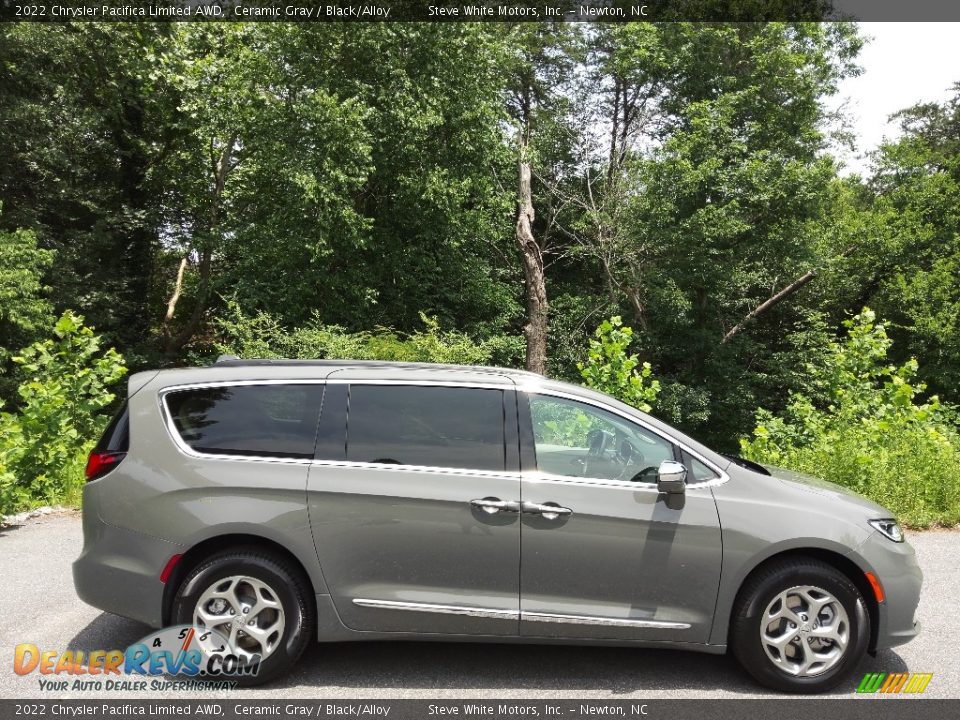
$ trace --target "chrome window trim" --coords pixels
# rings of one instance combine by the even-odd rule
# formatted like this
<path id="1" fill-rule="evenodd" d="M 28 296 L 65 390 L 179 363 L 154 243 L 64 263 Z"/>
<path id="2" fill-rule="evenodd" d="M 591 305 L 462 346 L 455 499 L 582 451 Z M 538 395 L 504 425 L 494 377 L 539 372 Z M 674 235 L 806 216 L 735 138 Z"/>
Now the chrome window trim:
<path id="1" fill-rule="evenodd" d="M 453 387 L 506 391 L 515 389 L 514 385 L 452 381 L 358 379 L 318 379 L 274 378 L 264 379 L 205 381 L 166 386 L 158 390 L 158 402 L 162 418 L 171 439 L 179 450 L 186 455 L 197 459 L 260 462 L 381 470 L 396 470 L 507 479 L 519 479 L 521 473 L 513 471 L 496 471 L 476 469 L 347 461 L 331 461 L 312 458 L 293 458 L 278 456 L 243 455 L 233 454 L 207 453 L 194 450 L 184 440 L 177 429 L 165 397 L 172 392 L 219 387 L 234 387 L 264 385 L 308 385 L 312 384 L 381 385 Z"/>
<path id="2" fill-rule="evenodd" d="M 589 405 L 613 414 L 631 423 L 638 425 L 669 443 L 682 449 L 718 474 L 717 478 L 687 485 L 688 489 L 707 488 L 723 484 L 729 480 L 729 475 L 714 463 L 686 444 L 641 420 L 604 403 L 574 394 L 535 385 L 524 385 L 517 388 L 518 392 L 560 398 Z M 561 480 L 565 482 L 576 482 L 589 485 L 608 485 L 618 487 L 631 487 L 637 490 L 639 484 L 628 481 L 599 478 L 581 478 L 574 476 L 559 476 L 543 473 L 547 481 Z"/>
<path id="3" fill-rule="evenodd" d="M 400 465 L 343 461 L 327 461 L 308 458 L 216 454 L 198 452 L 189 447 L 178 432 L 166 403 L 166 395 L 176 391 L 214 387 L 284 384 L 295 385 L 326 384 L 401 385 L 474 388 L 506 391 L 512 389 L 522 393 L 556 397 L 592 406 L 611 413 L 627 421 L 638 425 L 668 442 L 679 447 L 717 473 L 717 478 L 687 485 L 688 489 L 708 488 L 724 484 L 730 479 L 727 473 L 691 447 L 641 420 L 604 403 L 578 395 L 548 388 L 529 382 L 519 385 L 509 375 L 500 375 L 513 384 L 502 384 L 455 380 L 357 379 L 327 377 L 310 379 L 287 378 L 205 381 L 174 385 L 161 388 L 157 393 L 162 417 L 170 436 L 177 448 L 186 455 L 199 459 L 264 462 L 373 469 L 397 469 L 448 474 L 461 474 L 511 478 L 520 477 L 521 473 L 410 465 Z M 538 472 L 534 475 L 522 474 L 523 478 L 543 482 L 559 482 L 596 487 L 631 488 L 635 490 L 647 490 L 644 485 L 628 481 L 555 475 Z M 331 375 L 341 371 L 335 369 Z"/>
<path id="4" fill-rule="evenodd" d="M 479 470 L 464 468 L 452 468 L 436 466 L 430 466 L 354 461 L 326 460 L 312 460 L 311 465 L 321 467 L 335 467 L 349 469 L 358 469 L 415 472 L 449 475 L 454 475 L 474 477 L 484 477 L 504 479 L 520 479 L 520 473 L 516 471 L 503 471 Z"/>
<path id="5" fill-rule="evenodd" d="M 471 389 L 514 390 L 516 384 L 475 382 L 473 381 L 445 380 L 432 381 L 434 380 L 378 379 L 357 378 L 355 379 L 330 377 L 325 382 L 330 384 L 365 385 L 435 387 L 459 387 Z M 508 376 L 498 376 L 506 378 L 509 380 Z"/>
<path id="6" fill-rule="evenodd" d="M 473 617 L 567 624 L 618 627 L 631 627 L 653 629 L 689 629 L 692 625 L 681 622 L 624 618 L 525 611 L 504 610 L 489 608 L 417 602 L 356 598 L 351 601 L 357 606 L 372 609 L 382 609 L 466 616 Z"/>
<path id="7" fill-rule="evenodd" d="M 263 379 L 261 380 L 245 380 L 213 381 L 182 384 L 164 387 L 159 390 L 157 398 L 162 420 L 173 443 L 184 454 L 195 459 L 252 462 L 259 462 L 308 466 L 314 462 L 313 458 L 295 458 L 279 456 L 270 456 L 201 452 L 190 447 L 182 437 L 175 424 L 167 403 L 167 395 L 174 392 L 215 387 L 234 387 L 283 384 L 288 385 L 324 385 L 326 380 L 318 379 L 297 380 L 285 379 Z"/>
<path id="8" fill-rule="evenodd" d="M 532 483 L 539 484 L 551 483 L 592 487 L 603 487 L 613 489 L 622 489 L 634 491 L 660 493 L 655 483 L 642 483 L 621 480 L 558 475 L 550 473 L 537 471 L 538 472 L 524 474 L 523 479 Z M 687 486 L 694 489 L 701 486 Z"/>

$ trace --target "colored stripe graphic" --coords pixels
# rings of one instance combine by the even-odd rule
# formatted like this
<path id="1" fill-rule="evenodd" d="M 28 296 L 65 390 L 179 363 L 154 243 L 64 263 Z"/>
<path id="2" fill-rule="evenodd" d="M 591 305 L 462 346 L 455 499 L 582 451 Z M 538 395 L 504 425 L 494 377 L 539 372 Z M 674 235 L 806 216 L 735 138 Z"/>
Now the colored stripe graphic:
<path id="1" fill-rule="evenodd" d="M 903 693 L 910 694 L 916 694 L 923 693 L 933 677 L 933 673 L 866 673 L 856 690 L 857 693 L 872 693 L 895 694 Z"/>

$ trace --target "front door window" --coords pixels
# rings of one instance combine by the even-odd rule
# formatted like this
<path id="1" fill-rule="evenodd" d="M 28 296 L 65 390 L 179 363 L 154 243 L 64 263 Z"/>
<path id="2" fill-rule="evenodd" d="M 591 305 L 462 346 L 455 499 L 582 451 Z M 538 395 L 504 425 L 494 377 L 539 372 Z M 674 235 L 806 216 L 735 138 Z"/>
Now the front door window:
<path id="1" fill-rule="evenodd" d="M 530 395 L 530 407 L 538 471 L 554 475 L 569 476 L 608 480 L 656 483 L 657 469 L 663 460 L 674 460 L 674 449 L 670 442 L 640 426 L 611 413 L 584 403 L 550 396 Z"/>

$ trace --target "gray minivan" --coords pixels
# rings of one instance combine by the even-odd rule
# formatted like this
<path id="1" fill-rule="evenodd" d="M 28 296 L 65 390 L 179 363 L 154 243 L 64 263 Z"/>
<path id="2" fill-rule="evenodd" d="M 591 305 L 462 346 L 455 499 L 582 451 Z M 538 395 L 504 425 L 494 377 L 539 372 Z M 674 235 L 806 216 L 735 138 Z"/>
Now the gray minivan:
<path id="1" fill-rule="evenodd" d="M 815 692 L 835 686 L 851 673 L 866 652 L 906 643 L 920 630 L 915 616 L 922 578 L 914 553 L 889 510 L 829 483 L 718 454 L 647 414 L 591 390 L 520 371 L 496 368 L 353 361 L 245 361 L 228 358 L 211 367 L 143 372 L 130 377 L 127 403 L 90 456 L 83 499 L 84 548 L 73 568 L 76 590 L 85 603 L 159 628 L 178 623 L 218 630 L 235 648 L 261 660 L 255 683 L 270 680 L 290 668 L 312 637 L 324 642 L 396 639 L 619 644 L 724 653 L 729 649 L 760 683 L 782 691 Z"/>

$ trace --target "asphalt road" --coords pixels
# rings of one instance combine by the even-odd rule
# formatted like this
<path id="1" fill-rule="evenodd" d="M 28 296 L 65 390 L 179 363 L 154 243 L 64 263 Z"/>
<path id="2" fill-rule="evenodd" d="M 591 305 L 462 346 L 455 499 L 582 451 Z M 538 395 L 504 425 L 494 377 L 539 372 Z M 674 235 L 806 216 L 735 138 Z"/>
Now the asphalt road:
<path id="1" fill-rule="evenodd" d="M 732 658 L 674 651 L 615 648 L 396 642 L 317 645 L 309 649 L 296 670 L 283 681 L 268 686 L 230 692 L 229 697 L 354 699 L 447 698 L 589 698 L 594 699 L 771 697 L 748 677 Z M 22 525 L 0 529 L 0 698 L 82 699 L 100 697 L 131 698 L 113 693 L 40 691 L 37 674 L 20 677 L 12 672 L 15 644 L 30 641 L 47 650 L 124 648 L 147 633 L 146 626 L 101 612 L 80 602 L 74 593 L 69 566 L 82 547 L 80 518 L 76 513 L 60 513 L 25 521 Z M 960 655 L 955 648 L 960 637 L 960 531 L 910 533 L 926 578 L 919 613 L 924 632 L 910 644 L 866 658 L 857 672 L 858 680 L 866 672 L 914 671 L 935 673 L 924 696 L 960 699 Z M 834 695 L 853 698 L 853 681 Z M 138 692 L 136 699 L 173 696 Z"/>

